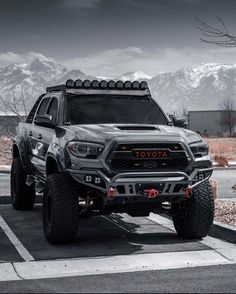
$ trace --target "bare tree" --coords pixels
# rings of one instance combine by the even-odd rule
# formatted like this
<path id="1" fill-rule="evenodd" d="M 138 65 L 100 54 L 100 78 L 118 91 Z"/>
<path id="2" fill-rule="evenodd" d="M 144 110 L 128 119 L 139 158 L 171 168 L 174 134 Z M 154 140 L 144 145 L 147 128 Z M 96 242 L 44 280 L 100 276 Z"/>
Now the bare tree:
<path id="1" fill-rule="evenodd" d="M 219 25 L 217 26 L 210 25 L 197 17 L 195 17 L 197 28 L 203 36 L 204 37 L 199 39 L 203 42 L 208 43 L 216 45 L 223 47 L 236 47 L 236 36 L 232 35 L 229 31 L 222 18 L 218 16 L 219 17 L 216 17 L 217 20 Z"/>
<path id="2" fill-rule="evenodd" d="M 20 121 L 24 121 L 27 115 L 30 105 L 30 100 L 25 97 L 23 90 L 23 85 L 21 88 L 21 97 L 17 99 L 15 95 L 14 91 L 13 91 L 11 99 L 7 99 L 0 96 L 1 121 L 0 128 L 0 161 L 4 163 L 9 163 L 11 156 L 11 150 L 12 140 L 14 136 L 14 131 L 16 124 Z"/>
<path id="3" fill-rule="evenodd" d="M 223 110 L 221 118 L 221 124 L 227 128 L 229 132 L 230 136 L 233 132 L 233 130 L 236 125 L 236 112 L 234 109 L 234 100 L 230 97 L 229 97 L 222 100 L 219 106 Z"/>

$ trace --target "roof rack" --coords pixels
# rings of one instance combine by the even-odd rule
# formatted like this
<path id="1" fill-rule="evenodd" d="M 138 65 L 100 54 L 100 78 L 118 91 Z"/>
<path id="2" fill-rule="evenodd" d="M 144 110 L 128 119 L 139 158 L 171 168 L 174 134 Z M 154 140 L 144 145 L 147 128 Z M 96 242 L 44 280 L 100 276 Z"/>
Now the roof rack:
<path id="1" fill-rule="evenodd" d="M 95 80 L 89 81 L 91 80 L 85 80 L 83 81 L 79 79 L 75 81 L 70 79 L 68 80 L 67 80 L 65 84 L 49 87 L 46 88 L 46 92 L 57 92 L 61 91 L 65 92 L 70 93 L 73 91 L 77 91 L 76 93 L 92 92 L 93 91 L 100 91 L 102 90 L 109 93 L 110 91 L 115 92 L 113 91 L 121 92 L 119 93 L 126 91 L 126 94 L 130 94 L 135 92 L 139 92 L 139 95 L 143 95 L 148 92 L 149 94 L 148 83 L 145 81 L 140 81 L 142 82 L 136 81 L 126 81 L 124 82 L 120 80 L 119 81 L 109 80 L 111 81 L 101 80 L 102 81 Z"/>

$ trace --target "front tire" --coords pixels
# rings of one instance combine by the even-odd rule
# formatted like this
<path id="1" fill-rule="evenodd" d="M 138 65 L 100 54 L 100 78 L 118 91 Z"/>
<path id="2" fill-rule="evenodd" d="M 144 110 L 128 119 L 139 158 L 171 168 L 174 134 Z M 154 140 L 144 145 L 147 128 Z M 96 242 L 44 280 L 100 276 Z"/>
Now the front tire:
<path id="1" fill-rule="evenodd" d="M 178 235 L 183 238 L 198 239 L 205 237 L 208 233 L 213 223 L 214 215 L 214 198 L 211 186 L 208 180 L 199 185 L 193 189 L 193 195 L 190 199 L 185 201 L 181 204 L 174 207 L 174 211 L 173 222 Z"/>
<path id="2" fill-rule="evenodd" d="M 26 183 L 27 175 L 24 170 L 22 166 L 22 164 L 20 158 L 14 158 L 12 163 L 11 172 L 11 202 L 13 207 L 17 210 L 29 210 L 33 208 L 35 200 L 35 187 L 33 183 L 30 187 Z"/>
<path id="3" fill-rule="evenodd" d="M 77 185 L 69 175 L 61 174 L 50 174 L 47 179 L 43 200 L 43 226 L 45 235 L 48 241 L 52 244 L 64 244 L 69 243 L 75 240 L 77 234 L 78 222 L 78 217 L 79 213 L 78 208 L 78 200 Z"/>

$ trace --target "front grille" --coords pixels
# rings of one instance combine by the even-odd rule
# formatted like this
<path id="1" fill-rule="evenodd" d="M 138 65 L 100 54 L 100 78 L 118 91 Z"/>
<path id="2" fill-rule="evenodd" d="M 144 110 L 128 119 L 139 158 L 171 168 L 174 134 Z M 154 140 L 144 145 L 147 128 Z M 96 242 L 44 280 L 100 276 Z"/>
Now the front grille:
<path id="1" fill-rule="evenodd" d="M 113 146 L 106 159 L 107 165 L 114 171 L 120 172 L 135 171 L 184 171 L 188 165 L 189 161 L 185 151 L 182 145 L 178 143 L 139 143 L 125 144 L 117 144 Z M 140 149 L 151 150 L 166 149 L 170 150 L 168 158 L 133 158 L 133 150 L 142 150 Z"/>
<path id="2" fill-rule="evenodd" d="M 122 151 L 127 150 L 125 151 L 130 151 L 134 149 L 169 149 L 173 151 L 184 150 L 182 145 L 178 143 L 134 143 L 132 144 L 120 144 L 118 145 L 116 150 L 118 151 Z"/>

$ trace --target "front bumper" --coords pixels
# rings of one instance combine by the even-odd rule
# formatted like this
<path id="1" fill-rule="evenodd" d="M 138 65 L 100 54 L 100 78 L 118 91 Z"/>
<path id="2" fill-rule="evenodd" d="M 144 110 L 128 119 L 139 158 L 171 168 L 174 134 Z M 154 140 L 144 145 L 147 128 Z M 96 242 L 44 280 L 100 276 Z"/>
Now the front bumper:
<path id="1" fill-rule="evenodd" d="M 185 197 L 189 191 L 208 180 L 212 174 L 214 168 L 197 168 L 189 175 L 184 172 L 133 172 L 121 173 L 112 177 L 108 177 L 102 170 L 80 170 L 66 169 L 77 182 L 101 191 L 109 198 L 109 192 L 113 189 L 115 192 L 115 197 L 124 197 L 143 196 L 140 192 L 141 187 L 151 188 L 155 188 L 159 190 L 159 197 L 163 196 L 165 198 L 180 196 Z M 103 185 L 97 185 L 94 181 L 89 183 L 85 181 L 85 176 L 91 176 L 91 179 L 100 178 L 102 181 Z"/>

